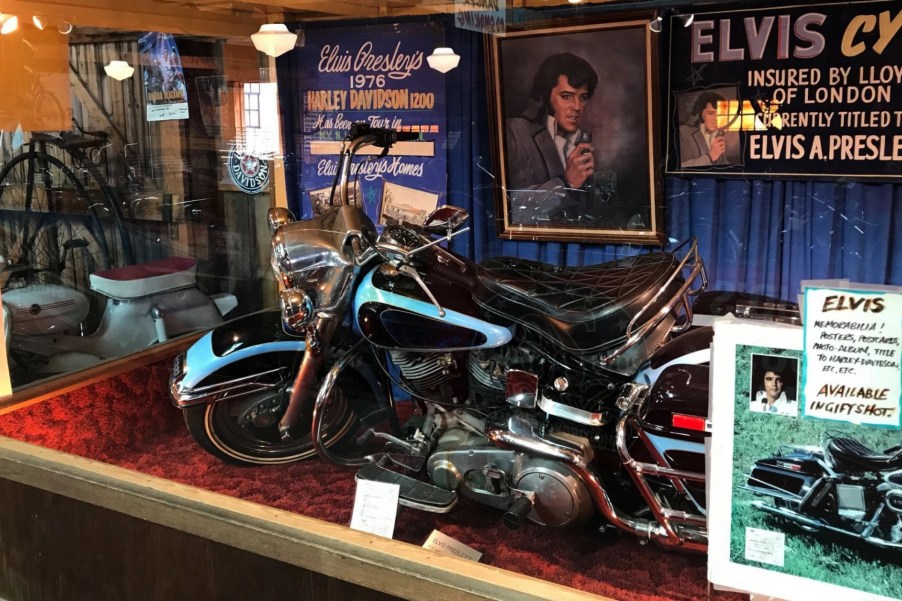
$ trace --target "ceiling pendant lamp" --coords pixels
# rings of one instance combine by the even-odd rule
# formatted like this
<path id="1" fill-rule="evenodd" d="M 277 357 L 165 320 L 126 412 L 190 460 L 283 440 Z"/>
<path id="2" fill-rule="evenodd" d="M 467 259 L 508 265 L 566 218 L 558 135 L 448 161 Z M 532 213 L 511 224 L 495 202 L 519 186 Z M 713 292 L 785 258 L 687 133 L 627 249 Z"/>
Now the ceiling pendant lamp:
<path id="1" fill-rule="evenodd" d="M 18 17 L 14 15 L 9 15 L 3 14 L 3 22 L 0 26 L 0 34 L 6 35 L 18 29 Z"/>
<path id="2" fill-rule="evenodd" d="M 446 73 L 458 66 L 461 57 L 455 53 L 451 47 L 436 47 L 432 54 L 427 57 L 427 61 L 430 67 L 442 73 Z"/>
<path id="3" fill-rule="evenodd" d="M 296 33 L 290 32 L 285 24 L 263 24 L 257 33 L 252 34 L 251 38 L 255 48 L 259 51 L 269 56 L 277 57 L 285 53 L 294 48 L 298 37 Z"/>

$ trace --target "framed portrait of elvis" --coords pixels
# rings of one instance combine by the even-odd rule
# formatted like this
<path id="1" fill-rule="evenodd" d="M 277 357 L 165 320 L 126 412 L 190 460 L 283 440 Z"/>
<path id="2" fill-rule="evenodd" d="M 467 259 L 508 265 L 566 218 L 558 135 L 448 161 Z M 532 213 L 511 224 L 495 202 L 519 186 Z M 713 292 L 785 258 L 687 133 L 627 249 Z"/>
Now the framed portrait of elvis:
<path id="1" fill-rule="evenodd" d="M 489 50 L 492 74 L 491 93 L 497 186 L 496 219 L 501 238 L 520 239 L 652 244 L 662 244 L 657 165 L 654 59 L 648 14 L 631 19 L 574 26 L 508 32 L 494 36 Z"/>

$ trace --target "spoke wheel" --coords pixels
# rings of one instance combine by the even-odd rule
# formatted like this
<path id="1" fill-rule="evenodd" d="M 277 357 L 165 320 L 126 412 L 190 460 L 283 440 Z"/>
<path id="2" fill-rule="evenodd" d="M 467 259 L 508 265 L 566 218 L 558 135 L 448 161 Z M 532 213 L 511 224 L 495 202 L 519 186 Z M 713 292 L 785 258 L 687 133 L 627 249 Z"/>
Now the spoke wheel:
<path id="1" fill-rule="evenodd" d="M 6 258 L 7 268 L 2 281 L 3 287 L 37 284 L 58 284 L 85 291 L 90 289 L 89 274 L 97 270 L 110 267 L 111 259 L 105 225 L 109 225 L 107 203 L 97 201 L 71 170 L 55 157 L 36 152 L 28 152 L 19 155 L 7 164 L 0 174 L 0 253 Z"/>

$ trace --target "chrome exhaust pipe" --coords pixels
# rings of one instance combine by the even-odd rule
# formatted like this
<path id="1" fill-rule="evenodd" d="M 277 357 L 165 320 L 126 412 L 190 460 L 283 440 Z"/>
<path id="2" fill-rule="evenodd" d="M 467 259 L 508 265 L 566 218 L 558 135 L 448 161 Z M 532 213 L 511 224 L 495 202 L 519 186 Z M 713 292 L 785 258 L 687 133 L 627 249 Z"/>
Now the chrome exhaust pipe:
<path id="1" fill-rule="evenodd" d="M 536 435 L 525 435 L 498 428 L 489 428 L 486 433 L 487 439 L 497 446 L 509 448 L 532 455 L 565 462 L 573 468 L 587 486 L 596 505 L 606 519 L 620 529 L 636 536 L 642 541 L 651 541 L 666 547 L 678 547 L 684 549 L 703 552 L 707 550 L 707 543 L 686 540 L 670 528 L 670 531 L 657 521 L 647 520 L 626 515 L 615 507 L 601 482 L 588 466 L 582 450 L 577 447 L 551 441 L 541 438 Z"/>

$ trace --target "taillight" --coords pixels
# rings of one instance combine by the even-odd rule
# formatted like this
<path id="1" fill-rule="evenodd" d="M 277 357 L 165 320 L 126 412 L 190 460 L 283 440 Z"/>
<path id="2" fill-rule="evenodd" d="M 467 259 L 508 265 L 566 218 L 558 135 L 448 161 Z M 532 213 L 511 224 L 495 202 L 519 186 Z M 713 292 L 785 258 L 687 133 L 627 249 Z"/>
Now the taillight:
<path id="1" fill-rule="evenodd" d="M 702 432 L 706 432 L 710 430 L 707 419 L 703 417 L 681 414 L 675 413 L 672 417 L 672 424 L 674 428 L 677 428 Z"/>

